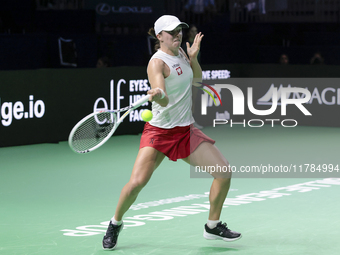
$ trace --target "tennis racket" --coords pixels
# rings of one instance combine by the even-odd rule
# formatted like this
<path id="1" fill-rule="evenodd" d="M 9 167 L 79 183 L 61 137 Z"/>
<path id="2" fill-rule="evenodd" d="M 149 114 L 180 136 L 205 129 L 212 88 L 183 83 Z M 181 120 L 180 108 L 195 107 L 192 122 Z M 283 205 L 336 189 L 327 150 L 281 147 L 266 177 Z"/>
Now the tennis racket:
<path id="1" fill-rule="evenodd" d="M 88 115 L 78 122 L 71 131 L 68 139 L 69 145 L 72 150 L 77 153 L 87 153 L 92 151 L 98 148 L 106 142 L 113 134 L 118 127 L 123 121 L 126 116 L 128 116 L 131 111 L 137 108 L 148 101 L 150 95 L 146 95 L 131 105 L 127 107 L 116 110 L 104 110 L 92 113 Z M 127 111 L 117 120 L 117 113 Z"/>

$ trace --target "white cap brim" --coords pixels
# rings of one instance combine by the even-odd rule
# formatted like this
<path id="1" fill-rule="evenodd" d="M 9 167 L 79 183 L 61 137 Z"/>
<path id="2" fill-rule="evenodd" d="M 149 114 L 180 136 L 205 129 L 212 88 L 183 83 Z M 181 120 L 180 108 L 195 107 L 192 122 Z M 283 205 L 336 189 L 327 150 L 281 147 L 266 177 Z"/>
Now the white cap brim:
<path id="1" fill-rule="evenodd" d="M 156 35 L 160 33 L 162 31 L 171 31 L 175 29 L 179 26 L 186 28 L 190 28 L 189 27 L 188 23 L 182 22 L 176 17 L 171 15 L 164 15 L 158 19 L 155 23 L 154 29 Z"/>
<path id="2" fill-rule="evenodd" d="M 175 29 L 179 26 L 181 26 L 183 28 L 189 28 L 189 25 L 184 22 L 177 22 L 179 23 L 174 23 L 162 29 L 162 31 L 171 31 Z"/>

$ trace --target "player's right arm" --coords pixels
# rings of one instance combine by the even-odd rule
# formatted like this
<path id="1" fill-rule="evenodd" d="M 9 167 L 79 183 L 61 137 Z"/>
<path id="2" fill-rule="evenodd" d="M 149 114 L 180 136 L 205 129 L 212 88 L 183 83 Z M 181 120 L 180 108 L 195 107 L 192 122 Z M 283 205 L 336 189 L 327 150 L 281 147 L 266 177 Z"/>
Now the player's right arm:
<path id="1" fill-rule="evenodd" d="M 169 102 L 169 100 L 168 96 L 166 92 L 165 83 L 165 77 L 167 77 L 166 73 L 167 73 L 165 62 L 160 59 L 155 59 L 157 58 L 150 60 L 148 67 L 147 66 L 147 71 L 149 82 L 151 86 L 151 90 L 148 91 L 147 94 L 151 95 L 149 101 L 154 101 L 163 107 L 167 106 Z M 163 99 L 162 97 L 162 91 L 164 91 L 165 95 Z"/>

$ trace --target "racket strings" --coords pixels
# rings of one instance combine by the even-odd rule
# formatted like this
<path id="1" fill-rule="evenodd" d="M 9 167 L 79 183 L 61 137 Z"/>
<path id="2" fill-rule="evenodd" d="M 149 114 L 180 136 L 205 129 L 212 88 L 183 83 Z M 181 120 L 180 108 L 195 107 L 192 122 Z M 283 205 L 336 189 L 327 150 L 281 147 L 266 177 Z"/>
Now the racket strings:
<path id="1" fill-rule="evenodd" d="M 72 138 L 72 146 L 75 150 L 79 152 L 87 150 L 96 146 L 102 142 L 109 134 L 114 127 L 116 122 L 115 114 L 108 112 L 103 112 L 93 116 L 82 123 L 77 129 L 74 134 Z"/>

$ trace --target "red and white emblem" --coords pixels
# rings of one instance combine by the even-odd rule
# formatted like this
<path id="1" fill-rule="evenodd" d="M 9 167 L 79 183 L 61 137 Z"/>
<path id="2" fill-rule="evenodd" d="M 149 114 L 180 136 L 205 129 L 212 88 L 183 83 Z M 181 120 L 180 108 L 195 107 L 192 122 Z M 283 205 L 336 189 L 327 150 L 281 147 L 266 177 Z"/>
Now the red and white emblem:
<path id="1" fill-rule="evenodd" d="M 177 67 L 176 70 L 179 76 L 180 75 L 183 73 L 181 67 Z"/>

